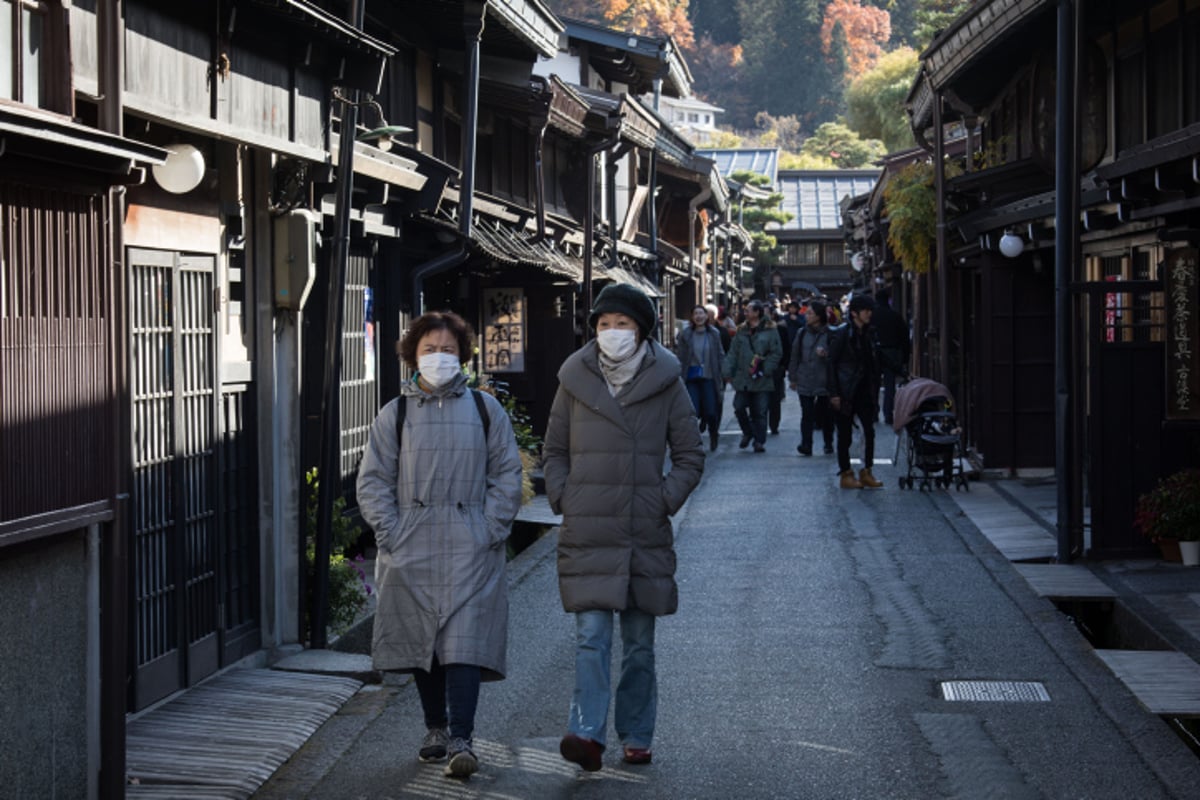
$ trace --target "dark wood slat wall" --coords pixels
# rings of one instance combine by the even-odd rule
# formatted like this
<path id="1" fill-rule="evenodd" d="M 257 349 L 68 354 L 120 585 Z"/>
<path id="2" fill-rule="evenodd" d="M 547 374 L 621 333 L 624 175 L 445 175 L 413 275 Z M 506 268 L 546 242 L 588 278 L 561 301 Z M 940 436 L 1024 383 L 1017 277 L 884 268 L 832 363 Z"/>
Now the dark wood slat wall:
<path id="1" fill-rule="evenodd" d="M 110 452 L 114 444 L 109 412 L 115 391 L 109 369 L 112 345 L 104 306 L 108 280 L 103 258 L 104 200 L 100 195 L 57 188 L 42 188 L 11 181 L 0 182 L 0 410 L 0 523 L 107 499 L 113 495 L 113 474 L 93 467 L 94 454 Z"/>

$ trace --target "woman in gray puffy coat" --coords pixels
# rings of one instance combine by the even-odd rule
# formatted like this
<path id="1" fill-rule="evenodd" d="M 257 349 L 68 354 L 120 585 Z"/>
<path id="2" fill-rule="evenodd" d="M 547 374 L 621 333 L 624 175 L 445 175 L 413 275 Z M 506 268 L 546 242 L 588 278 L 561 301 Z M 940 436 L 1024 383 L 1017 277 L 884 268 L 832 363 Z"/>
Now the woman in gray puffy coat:
<path id="1" fill-rule="evenodd" d="M 678 511 L 701 478 L 705 458 L 692 405 L 680 377 L 680 363 L 666 348 L 648 338 L 657 318 L 649 298 L 633 286 L 616 284 L 606 287 L 597 298 L 588 323 L 598 334 L 563 363 L 544 442 L 544 475 L 551 509 L 563 515 L 558 548 L 559 589 L 565 611 L 576 613 L 576 675 L 567 732 L 559 745 L 563 757 L 589 771 L 600 770 L 606 737 L 610 687 L 609 667 L 615 611 L 620 619 L 623 656 L 615 703 L 615 725 L 627 764 L 649 763 L 656 716 L 657 688 L 654 661 L 655 617 L 675 613 L 678 601 L 671 516 Z M 669 447 L 671 467 L 664 477 L 662 469 Z"/>
<path id="2" fill-rule="evenodd" d="M 470 390 L 461 367 L 473 352 L 473 334 L 463 318 L 449 312 L 430 312 L 416 320 L 399 345 L 400 357 L 417 375 L 401 386 L 401 396 L 385 405 L 372 426 L 357 480 L 357 497 L 362 516 L 375 533 L 378 550 L 376 573 L 378 596 L 372 651 L 376 669 L 413 673 L 428 729 L 418 756 L 423 761 L 447 760 L 445 775 L 466 778 L 479 766 L 471 745 L 480 681 L 504 678 L 507 638 L 506 540 L 521 503 L 522 467 L 511 421 L 496 397 Z"/>

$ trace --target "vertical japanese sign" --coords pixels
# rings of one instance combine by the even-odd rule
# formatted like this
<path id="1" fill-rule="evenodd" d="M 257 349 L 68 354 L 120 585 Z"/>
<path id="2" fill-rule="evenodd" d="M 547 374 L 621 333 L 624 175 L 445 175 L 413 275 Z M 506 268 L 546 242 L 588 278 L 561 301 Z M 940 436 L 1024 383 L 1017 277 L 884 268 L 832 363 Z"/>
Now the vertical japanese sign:
<path id="1" fill-rule="evenodd" d="M 484 371 L 489 373 L 524 372 L 526 301 L 522 288 L 496 288 L 483 290 L 484 311 L 483 354 Z"/>
<path id="2" fill-rule="evenodd" d="M 1164 280 L 1167 330 L 1166 343 L 1167 419 L 1200 419 L 1200 366 L 1197 359 L 1197 335 L 1200 328 L 1197 323 L 1198 301 L 1200 297 L 1200 275 L 1198 271 L 1199 252 L 1195 247 L 1171 251 L 1166 255 Z"/>
<path id="3" fill-rule="evenodd" d="M 373 293 L 371 287 L 364 287 L 364 378 L 368 381 L 374 381 L 376 360 L 375 345 L 375 327 L 373 317 Z"/>

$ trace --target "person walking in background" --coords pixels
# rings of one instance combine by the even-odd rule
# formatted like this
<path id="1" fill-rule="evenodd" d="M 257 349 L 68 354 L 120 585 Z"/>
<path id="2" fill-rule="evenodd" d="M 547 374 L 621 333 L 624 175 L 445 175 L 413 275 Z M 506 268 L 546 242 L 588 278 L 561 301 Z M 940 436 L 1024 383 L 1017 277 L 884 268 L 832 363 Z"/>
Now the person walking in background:
<path id="1" fill-rule="evenodd" d="M 732 340 L 733 333 L 736 329 L 736 325 L 730 326 L 726 326 L 722 321 L 721 312 L 715 304 L 708 304 L 704 306 L 708 314 L 708 322 L 712 326 L 719 332 L 721 338 L 722 352 L 727 352 Z"/>
<path id="2" fill-rule="evenodd" d="M 654 644 L 656 618 L 676 612 L 678 601 L 671 516 L 677 512 L 701 479 L 705 458 L 693 408 L 680 376 L 680 361 L 650 337 L 655 321 L 652 301 L 634 286 L 613 283 L 600 292 L 588 319 L 597 336 L 563 362 L 544 440 L 543 461 L 547 498 L 554 513 L 562 514 L 557 561 L 560 594 L 564 610 L 576 615 L 575 683 L 568 719 L 568 731 L 559 744 L 562 757 L 588 771 L 600 770 L 606 742 L 614 613 L 619 617 L 623 652 L 615 702 L 615 726 L 627 764 L 650 763 L 658 702 Z M 665 477 L 662 468 L 669 453 L 670 467 Z"/>
<path id="3" fill-rule="evenodd" d="M 871 323 L 876 332 L 879 349 L 883 395 L 882 407 L 884 422 L 889 426 L 893 424 L 895 395 L 897 379 L 907 375 L 907 368 L 911 351 L 911 344 L 908 326 L 904 318 L 891 307 L 891 291 L 885 288 L 878 291 L 875 296 L 876 307 Z"/>
<path id="4" fill-rule="evenodd" d="M 774 372 L 781 367 L 782 350 L 779 336 L 761 301 L 753 299 L 746 307 L 746 322 L 739 326 L 723 365 L 723 375 L 735 388 L 734 411 L 742 432 L 739 448 L 744 449 L 753 441 L 755 454 L 765 452 L 770 394 L 774 391 Z"/>
<path id="5" fill-rule="evenodd" d="M 797 392 L 802 410 L 801 427 L 801 441 L 796 450 L 803 456 L 811 456 L 813 451 L 813 435 L 816 427 L 822 431 L 825 455 L 833 453 L 834 420 L 830 412 L 828 392 L 828 341 L 829 335 L 825 303 L 813 300 L 806 311 L 807 324 L 798 331 L 792 343 L 788 372 L 790 388 Z"/>
<path id="6" fill-rule="evenodd" d="M 727 326 L 722 323 L 719 308 L 714 304 L 707 304 L 705 307 L 709 315 L 709 324 L 720 334 L 722 349 L 722 360 L 731 345 L 733 332 Z M 723 414 L 725 398 L 725 383 L 721 377 L 717 376 L 715 383 L 715 390 L 717 398 L 717 417 L 718 431 L 723 418 Z"/>
<path id="7" fill-rule="evenodd" d="M 398 345 L 399 356 L 416 375 L 401 386 L 400 396 L 383 406 L 373 423 L 357 480 L 357 498 L 364 521 L 374 530 L 378 553 L 376 569 L 378 604 L 374 622 L 372 653 L 375 669 L 414 674 L 427 730 L 419 752 L 420 761 L 447 760 L 444 775 L 465 778 L 479 769 L 472 740 L 481 680 L 500 680 L 505 676 L 508 618 L 505 543 L 521 503 L 522 466 L 510 418 L 495 397 L 469 389 L 462 367 L 473 352 L 474 338 L 468 323 L 452 312 L 429 312 L 416 320 Z"/>
<path id="8" fill-rule="evenodd" d="M 702 305 L 696 305 L 692 312 L 692 321 L 685 326 L 676 337 L 676 354 L 681 366 L 681 374 L 696 414 L 701 421 L 701 430 L 708 429 L 710 450 L 715 451 L 718 445 L 719 429 L 717 386 L 725 387 L 720 373 L 725 350 L 721 347 L 720 334 L 714 325 L 710 325 L 707 309 Z"/>
<path id="9" fill-rule="evenodd" d="M 878 403 L 879 362 L 876 357 L 874 331 L 870 324 L 875 305 L 870 295 L 855 293 L 848 305 L 848 323 L 830 332 L 827 375 L 831 407 L 835 415 L 837 435 L 837 454 L 841 488 L 879 488 L 883 485 L 872 474 L 875 437 L 874 427 Z M 856 478 L 850 466 L 850 445 L 855 416 L 859 420 L 863 435 L 863 467 Z"/>
<path id="10" fill-rule="evenodd" d="M 773 390 L 770 396 L 768 408 L 768 427 L 772 435 L 778 435 L 782 417 L 782 405 L 787 395 L 786 368 L 790 358 L 792 338 L 789 334 L 787 323 L 787 315 L 782 313 L 775 313 L 771 318 L 775 323 L 776 331 L 780 340 L 781 352 L 779 365 L 773 375 Z"/>

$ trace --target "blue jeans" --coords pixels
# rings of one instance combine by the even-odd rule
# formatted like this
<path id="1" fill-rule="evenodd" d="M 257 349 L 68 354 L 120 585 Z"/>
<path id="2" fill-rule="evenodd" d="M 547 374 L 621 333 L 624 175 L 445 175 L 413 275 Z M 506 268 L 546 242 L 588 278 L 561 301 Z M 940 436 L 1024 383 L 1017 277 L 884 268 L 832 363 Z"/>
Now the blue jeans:
<path id="1" fill-rule="evenodd" d="M 650 749 L 652 742 L 656 717 L 657 689 L 654 656 L 655 616 L 630 608 L 619 612 L 622 644 L 621 674 L 616 691 L 615 726 L 622 744 L 632 747 Z M 568 723 L 569 732 L 604 745 L 607 731 L 607 719 L 610 696 L 610 668 L 614 612 L 607 610 L 592 610 L 576 613 L 576 676 Z"/>
<path id="2" fill-rule="evenodd" d="M 752 437 L 755 443 L 759 445 L 764 445 L 766 440 L 768 425 L 768 415 L 771 392 L 767 391 L 740 391 L 735 392 L 734 407 L 734 412 L 743 434 Z"/>
<path id="3" fill-rule="evenodd" d="M 695 412 L 699 419 L 707 423 L 711 430 L 716 430 L 719 424 L 717 396 L 714 379 L 687 380 L 685 384 Z"/>

